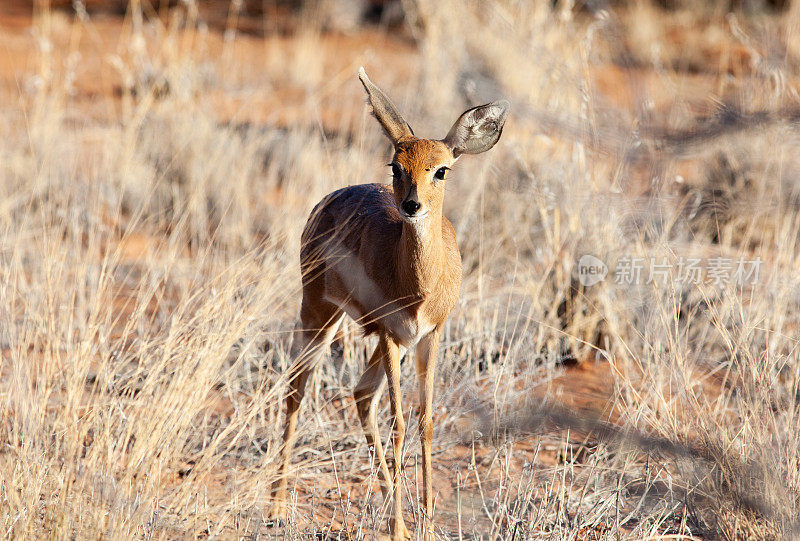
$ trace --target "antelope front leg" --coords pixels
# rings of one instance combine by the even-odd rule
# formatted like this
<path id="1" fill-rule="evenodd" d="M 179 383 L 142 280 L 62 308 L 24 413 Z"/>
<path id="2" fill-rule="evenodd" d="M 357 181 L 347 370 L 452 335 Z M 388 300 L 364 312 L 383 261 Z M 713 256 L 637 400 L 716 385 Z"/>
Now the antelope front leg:
<path id="1" fill-rule="evenodd" d="M 385 386 L 384 360 L 385 352 L 383 346 L 379 344 L 367 364 L 367 368 L 354 389 L 354 396 L 358 413 L 365 435 L 368 446 L 373 450 L 375 459 L 380 470 L 380 486 L 384 501 L 389 501 L 393 479 L 386 462 L 376 417 L 377 404 Z"/>
<path id="2" fill-rule="evenodd" d="M 431 452 L 431 446 L 433 430 L 432 414 L 434 378 L 439 339 L 439 331 L 433 331 L 422 339 L 418 344 L 416 350 L 416 366 L 419 384 L 419 400 L 420 404 L 419 427 L 422 451 L 423 479 L 423 498 L 425 514 L 423 532 L 423 539 L 433 539 L 433 498 Z"/>
<path id="3" fill-rule="evenodd" d="M 387 375 L 393 421 L 393 436 L 392 440 L 394 461 L 393 466 L 392 492 L 393 496 L 393 514 L 390 524 L 392 540 L 401 540 L 409 536 L 402 515 L 402 451 L 405 434 L 405 422 L 403 416 L 401 387 L 400 382 L 400 358 L 398 344 L 386 335 L 381 335 L 379 347 L 382 347 L 385 354 L 383 358 L 385 371 Z"/>

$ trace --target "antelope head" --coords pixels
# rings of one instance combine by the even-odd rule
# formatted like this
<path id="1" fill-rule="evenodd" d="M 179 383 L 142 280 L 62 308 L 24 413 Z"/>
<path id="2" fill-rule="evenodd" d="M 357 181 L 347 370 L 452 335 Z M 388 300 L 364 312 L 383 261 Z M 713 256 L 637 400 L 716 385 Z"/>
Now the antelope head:
<path id="1" fill-rule="evenodd" d="M 509 107 L 509 102 L 505 100 L 498 101 L 468 109 L 457 120 L 442 140 L 416 138 L 411 128 L 388 98 L 368 77 L 362 67 L 359 71 L 359 78 L 365 89 L 374 114 L 395 149 L 391 164 L 395 202 L 402 219 L 411 223 L 417 223 L 429 217 L 441 218 L 446 175 L 461 154 L 478 154 L 491 149 L 500 138 Z"/>

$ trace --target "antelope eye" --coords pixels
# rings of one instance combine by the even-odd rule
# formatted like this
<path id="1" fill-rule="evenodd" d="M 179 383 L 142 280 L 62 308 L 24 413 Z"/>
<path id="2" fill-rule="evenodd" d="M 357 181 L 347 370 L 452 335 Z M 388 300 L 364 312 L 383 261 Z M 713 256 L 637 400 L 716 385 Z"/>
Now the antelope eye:
<path id="1" fill-rule="evenodd" d="M 450 169 L 446 167 L 440 167 L 435 173 L 435 178 L 440 180 L 444 180 L 447 172 Z"/>
<path id="2" fill-rule="evenodd" d="M 391 163 L 392 176 L 396 179 L 400 178 L 402 173 L 401 169 L 399 165 L 395 163 Z"/>

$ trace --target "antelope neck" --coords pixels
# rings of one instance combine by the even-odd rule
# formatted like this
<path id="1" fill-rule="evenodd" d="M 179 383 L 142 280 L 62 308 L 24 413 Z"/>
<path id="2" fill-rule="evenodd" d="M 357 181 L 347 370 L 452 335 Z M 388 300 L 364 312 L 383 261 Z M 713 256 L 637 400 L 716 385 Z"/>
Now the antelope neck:
<path id="1" fill-rule="evenodd" d="M 419 284 L 417 293 L 424 293 L 430 290 L 437 280 L 441 278 L 443 270 L 442 262 L 444 249 L 442 234 L 442 211 L 431 209 L 427 218 L 417 223 L 403 222 L 399 246 L 396 254 L 397 260 L 396 268 L 403 276 L 403 282 L 410 284 Z"/>

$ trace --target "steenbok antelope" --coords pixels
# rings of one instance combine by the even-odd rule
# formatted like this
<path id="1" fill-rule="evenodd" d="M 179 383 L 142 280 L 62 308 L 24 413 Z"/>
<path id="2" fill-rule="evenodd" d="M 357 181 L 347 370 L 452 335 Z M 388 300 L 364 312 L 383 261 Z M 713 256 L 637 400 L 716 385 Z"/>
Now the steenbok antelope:
<path id="1" fill-rule="evenodd" d="M 419 389 L 425 519 L 422 532 L 432 538 L 433 495 L 431 481 L 432 403 L 435 365 L 440 332 L 459 295 L 461 280 L 461 260 L 452 225 L 441 213 L 447 172 L 461 154 L 485 153 L 499 140 L 509 107 L 508 101 L 499 101 L 464 111 L 443 140 L 418 139 L 387 96 L 370 81 L 362 67 L 358 76 L 367 93 L 373 113 L 395 148 L 391 165 L 393 185 L 367 184 L 347 187 L 329 194 L 314 208 L 302 234 L 301 265 L 303 292 L 301 310 L 292 348 L 294 359 L 289 375 L 290 389 L 287 393 L 285 431 L 278 479 L 273 487 L 273 517 L 284 515 L 288 472 L 299 408 L 308 376 L 333 337 L 345 313 L 361 324 L 366 335 L 377 334 L 379 343 L 353 393 L 367 441 L 381 470 L 383 499 L 393 496 L 393 512 L 390 524 L 393 540 L 409 536 L 402 515 L 401 469 L 405 424 L 401 402 L 400 360 L 407 349 L 415 348 Z M 384 373 L 388 378 L 393 423 L 393 466 L 390 470 L 384 455 L 376 419 L 376 408 L 385 384 Z"/>

